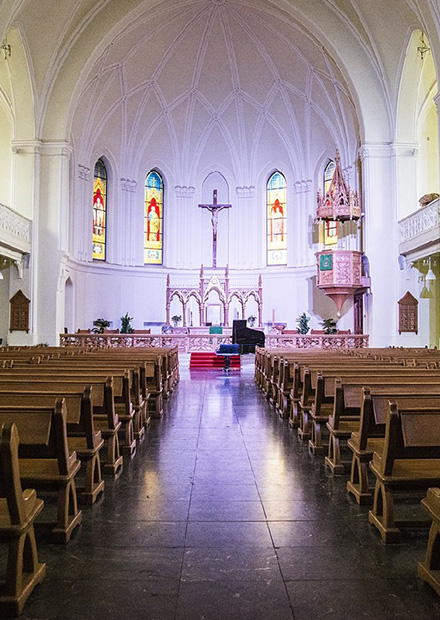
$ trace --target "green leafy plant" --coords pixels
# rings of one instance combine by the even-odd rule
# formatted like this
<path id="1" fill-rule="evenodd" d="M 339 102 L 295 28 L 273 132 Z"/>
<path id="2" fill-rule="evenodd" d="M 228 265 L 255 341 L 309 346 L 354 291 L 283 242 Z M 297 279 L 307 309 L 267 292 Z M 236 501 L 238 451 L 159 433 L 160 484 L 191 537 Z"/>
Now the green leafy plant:
<path id="1" fill-rule="evenodd" d="M 257 317 L 254 315 L 250 315 L 247 319 L 247 320 L 251 327 L 254 326 L 255 322 Z"/>
<path id="2" fill-rule="evenodd" d="M 133 328 L 131 324 L 133 317 L 129 317 L 128 312 L 125 315 L 120 318 L 121 322 L 121 326 L 120 333 L 126 334 L 131 333 L 133 333 Z"/>
<path id="3" fill-rule="evenodd" d="M 105 328 L 107 328 L 110 326 L 110 322 L 107 320 L 100 318 L 99 318 L 92 322 L 95 327 L 92 330 L 91 329 L 92 333 L 103 333 Z"/>
<path id="4" fill-rule="evenodd" d="M 307 316 L 305 312 L 304 312 L 296 319 L 297 325 L 297 330 L 299 334 L 303 334 L 304 335 L 308 333 L 309 329 L 310 329 L 308 324 L 311 318 Z"/>
<path id="5" fill-rule="evenodd" d="M 173 321 L 175 328 L 177 325 L 182 319 L 181 315 L 175 315 L 171 317 L 171 320 Z"/>
<path id="6" fill-rule="evenodd" d="M 321 324 L 326 334 L 333 334 L 337 332 L 337 325 L 335 320 L 331 318 L 328 318 L 323 320 Z"/>

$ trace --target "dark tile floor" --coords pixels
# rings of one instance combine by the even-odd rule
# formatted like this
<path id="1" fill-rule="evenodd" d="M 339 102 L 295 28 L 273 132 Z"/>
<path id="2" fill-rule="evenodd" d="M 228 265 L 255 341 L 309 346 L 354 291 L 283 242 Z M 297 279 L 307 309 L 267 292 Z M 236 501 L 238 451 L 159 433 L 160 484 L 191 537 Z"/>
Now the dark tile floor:
<path id="1" fill-rule="evenodd" d="M 406 535 L 401 545 L 385 546 L 367 521 L 367 508 L 358 507 L 345 492 L 345 476 L 333 478 L 324 468 L 322 458 L 314 458 L 289 427 L 274 415 L 253 381 L 253 356 L 245 356 L 241 372 L 196 371 L 189 374 L 187 358 L 181 361 L 181 382 L 165 406 L 164 419 L 153 422 L 136 455 L 117 480 L 107 479 L 105 495 L 95 506 L 84 509 L 84 523 L 67 546 L 54 546 L 39 538 L 39 560 L 47 562 L 47 577 L 29 598 L 23 619 L 240 620 L 353 620 L 420 620 L 440 618 L 440 598 L 417 578 L 417 561 L 424 557 L 428 532 Z"/>

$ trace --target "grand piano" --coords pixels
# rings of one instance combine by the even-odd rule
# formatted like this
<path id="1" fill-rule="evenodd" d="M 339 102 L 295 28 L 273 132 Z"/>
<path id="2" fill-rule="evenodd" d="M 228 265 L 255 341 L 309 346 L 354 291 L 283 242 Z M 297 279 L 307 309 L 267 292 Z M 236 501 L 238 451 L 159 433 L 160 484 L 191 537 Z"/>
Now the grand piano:
<path id="1" fill-rule="evenodd" d="M 232 338 L 232 342 L 239 345 L 240 349 L 240 354 L 245 353 L 250 353 L 255 352 L 255 346 L 260 346 L 264 347 L 265 343 L 265 335 L 262 331 L 253 329 L 247 327 L 247 320 L 234 320 L 233 323 Z"/>

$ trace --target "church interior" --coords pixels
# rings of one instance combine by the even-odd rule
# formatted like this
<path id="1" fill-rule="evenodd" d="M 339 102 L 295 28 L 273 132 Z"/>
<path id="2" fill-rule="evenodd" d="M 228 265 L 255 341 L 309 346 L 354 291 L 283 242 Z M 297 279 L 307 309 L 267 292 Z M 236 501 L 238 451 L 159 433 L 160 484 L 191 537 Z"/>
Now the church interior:
<path id="1" fill-rule="evenodd" d="M 4 600 L 1 572 L 11 571 L 0 547 L 0 609 L 36 620 L 87 617 L 212 620 L 350 618 L 416 620 L 440 616 L 440 580 L 417 568 L 426 553 L 427 530 L 400 536 L 385 491 L 358 490 L 381 466 L 357 459 L 358 477 L 340 462 L 339 437 L 333 425 L 342 372 L 359 399 L 344 408 L 348 430 L 371 405 L 377 423 L 387 379 L 411 400 L 417 383 L 425 388 L 417 403 L 419 417 L 440 411 L 436 381 L 440 343 L 440 10 L 436 0 L 390 0 L 385 3 L 338 0 L 3 0 L 0 4 L 0 430 L 0 459 L 23 460 L 14 429 L 6 424 L 12 388 L 18 393 L 31 378 L 46 397 L 28 390 L 26 406 L 46 407 L 48 395 L 64 388 L 66 397 L 51 413 L 50 423 L 63 418 L 86 480 L 94 490 L 79 511 L 74 482 L 63 488 L 65 523 L 50 535 L 37 533 L 39 564 L 31 522 L 45 507 L 29 494 L 25 540 L 24 560 L 32 582 L 17 604 Z M 96 431 L 85 450 L 70 417 L 85 370 Z M 426 444 L 409 451 L 414 458 L 439 456 L 433 424 Z M 440 499 L 431 483 L 424 509 L 440 521 Z M 11 527 L 4 524 L 5 491 L 0 480 L 0 542 L 9 539 Z M 217 346 L 237 346 L 240 357 L 219 361 Z M 369 376 L 379 392 L 371 395 L 356 379 Z M 195 368 L 198 353 L 205 355 L 212 367 Z M 317 415 L 319 385 L 322 393 L 325 422 Z M 401 419 L 387 399 L 387 420 Z M 318 354 L 334 355 L 330 371 Z M 381 366 L 391 361 L 405 377 Z M 32 435 L 31 417 L 20 436 Z M 306 402 L 308 379 L 315 405 Z M 81 395 L 81 421 L 87 394 Z"/>

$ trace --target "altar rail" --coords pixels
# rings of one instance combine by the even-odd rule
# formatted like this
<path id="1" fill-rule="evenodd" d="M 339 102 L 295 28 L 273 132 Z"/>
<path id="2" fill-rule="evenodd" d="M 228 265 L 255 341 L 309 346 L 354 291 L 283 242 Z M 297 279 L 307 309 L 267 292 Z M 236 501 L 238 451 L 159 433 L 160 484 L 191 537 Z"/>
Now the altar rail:
<path id="1" fill-rule="evenodd" d="M 232 344 L 232 339 L 231 335 L 210 334 L 141 334 L 60 334 L 60 345 L 89 348 L 126 347 L 172 347 L 177 346 L 179 352 L 188 353 L 199 351 L 214 351 L 222 344 Z M 368 347 L 369 336 L 354 334 L 329 335 L 321 334 L 317 335 L 267 334 L 265 340 L 265 347 L 270 348 L 323 349 L 355 349 Z"/>

